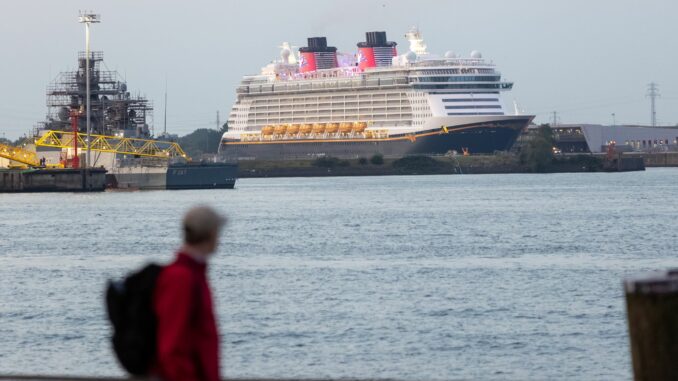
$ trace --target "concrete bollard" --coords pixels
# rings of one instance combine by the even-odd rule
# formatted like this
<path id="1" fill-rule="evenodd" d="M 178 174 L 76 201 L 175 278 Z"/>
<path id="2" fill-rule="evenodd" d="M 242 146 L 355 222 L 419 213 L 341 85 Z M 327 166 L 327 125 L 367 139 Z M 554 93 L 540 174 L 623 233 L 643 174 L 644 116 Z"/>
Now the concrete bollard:
<path id="1" fill-rule="evenodd" d="M 669 271 L 654 273 L 638 278 L 631 278 L 624 281 L 626 297 L 629 332 L 634 377 L 634 381 L 659 380 L 678 380 L 678 269 Z"/>

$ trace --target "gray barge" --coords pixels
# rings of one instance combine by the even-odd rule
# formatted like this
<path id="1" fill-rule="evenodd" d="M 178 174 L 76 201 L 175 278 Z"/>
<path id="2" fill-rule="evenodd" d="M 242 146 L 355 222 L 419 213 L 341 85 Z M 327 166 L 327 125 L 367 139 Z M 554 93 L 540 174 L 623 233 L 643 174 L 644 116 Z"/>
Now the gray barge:
<path id="1" fill-rule="evenodd" d="M 106 177 L 107 188 L 121 190 L 160 190 L 199 189 L 233 189 L 237 178 L 238 165 L 234 163 L 213 161 L 187 162 L 165 162 L 146 160 L 135 160 L 133 161 L 123 161 L 117 166 L 109 171 Z"/>

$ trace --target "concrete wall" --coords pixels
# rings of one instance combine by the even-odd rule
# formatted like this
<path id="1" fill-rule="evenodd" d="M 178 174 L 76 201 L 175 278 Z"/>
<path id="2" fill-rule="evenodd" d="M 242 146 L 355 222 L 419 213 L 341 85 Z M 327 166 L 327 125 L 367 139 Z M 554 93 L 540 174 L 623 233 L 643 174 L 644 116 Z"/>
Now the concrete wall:
<path id="1" fill-rule="evenodd" d="M 65 192 L 92 191 L 103 191 L 105 188 L 105 175 L 106 171 L 101 169 L 92 169 L 86 178 L 83 170 L 65 169 L 41 169 L 39 170 L 6 170 L 0 171 L 0 192 Z"/>
<path id="2" fill-rule="evenodd" d="M 664 153 L 652 153 L 632 154 L 643 158 L 645 163 L 645 167 L 678 167 L 678 152 L 668 152 Z"/>
<path id="3" fill-rule="evenodd" d="M 582 125 L 581 127 L 591 152 L 603 152 L 609 141 L 615 141 L 617 146 L 625 145 L 628 141 L 635 151 L 650 151 L 660 149 L 664 147 L 668 149 L 671 146 L 675 147 L 678 142 L 678 128 L 674 127 L 625 126 Z M 666 142 L 668 139 L 668 147 Z M 658 141 L 662 141 L 661 145 Z M 635 143 L 639 143 L 637 147 Z"/>

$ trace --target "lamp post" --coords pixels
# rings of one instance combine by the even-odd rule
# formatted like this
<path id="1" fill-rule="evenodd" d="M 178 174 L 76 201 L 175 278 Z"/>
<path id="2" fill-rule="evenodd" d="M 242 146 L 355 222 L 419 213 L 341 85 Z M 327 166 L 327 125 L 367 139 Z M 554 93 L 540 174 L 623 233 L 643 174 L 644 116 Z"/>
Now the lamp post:
<path id="1" fill-rule="evenodd" d="M 90 108 L 91 104 L 90 83 L 90 23 L 100 23 L 100 15 L 85 12 L 81 12 L 79 18 L 79 22 L 85 24 L 86 65 L 85 69 L 86 87 L 86 126 L 87 146 L 85 162 L 85 168 L 90 168 L 91 164 L 90 160 L 91 124 L 91 112 Z"/>

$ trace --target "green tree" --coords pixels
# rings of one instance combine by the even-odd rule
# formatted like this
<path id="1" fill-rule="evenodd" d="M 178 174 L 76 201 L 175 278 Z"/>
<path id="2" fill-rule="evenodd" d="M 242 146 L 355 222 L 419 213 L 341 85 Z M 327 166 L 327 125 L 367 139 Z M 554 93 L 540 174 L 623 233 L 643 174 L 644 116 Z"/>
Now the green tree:
<path id="1" fill-rule="evenodd" d="M 222 132 L 212 129 L 202 128 L 196 130 L 189 134 L 179 138 L 178 142 L 187 154 L 194 159 L 200 159 L 203 154 L 214 154 L 218 152 L 218 148 L 221 140 Z"/>
<path id="2" fill-rule="evenodd" d="M 541 125 L 533 132 L 530 140 L 522 150 L 520 154 L 520 159 L 521 163 L 528 165 L 533 172 L 540 172 L 538 173 L 548 172 L 554 160 L 553 154 L 554 140 L 552 130 L 548 124 Z"/>

